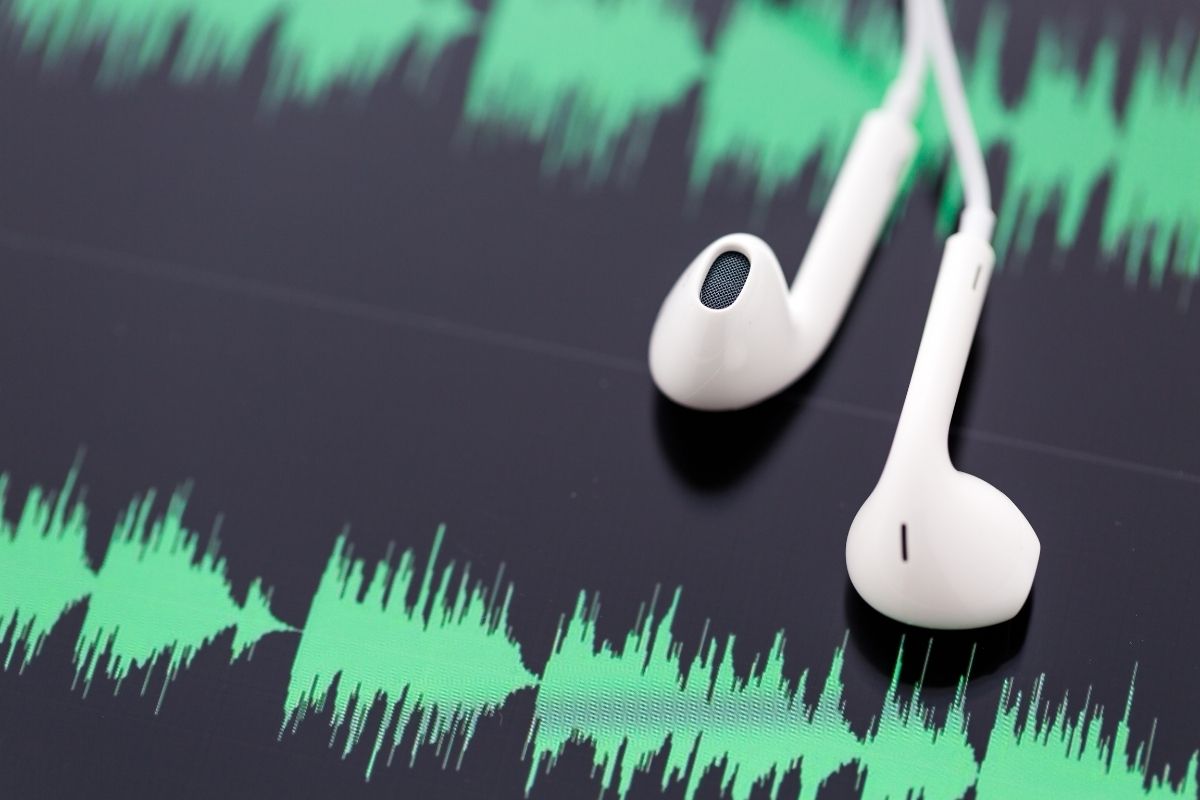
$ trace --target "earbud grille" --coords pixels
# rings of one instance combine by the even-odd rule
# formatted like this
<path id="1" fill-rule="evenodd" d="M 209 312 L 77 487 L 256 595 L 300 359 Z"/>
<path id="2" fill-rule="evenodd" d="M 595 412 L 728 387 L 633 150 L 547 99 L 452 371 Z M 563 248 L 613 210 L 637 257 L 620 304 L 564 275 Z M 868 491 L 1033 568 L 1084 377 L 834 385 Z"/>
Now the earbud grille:
<path id="1" fill-rule="evenodd" d="M 701 287 L 700 298 L 703 305 L 713 309 L 722 309 L 731 305 L 738 297 L 747 279 L 750 268 L 750 260 L 740 252 L 727 251 L 717 257 L 710 268 Z"/>

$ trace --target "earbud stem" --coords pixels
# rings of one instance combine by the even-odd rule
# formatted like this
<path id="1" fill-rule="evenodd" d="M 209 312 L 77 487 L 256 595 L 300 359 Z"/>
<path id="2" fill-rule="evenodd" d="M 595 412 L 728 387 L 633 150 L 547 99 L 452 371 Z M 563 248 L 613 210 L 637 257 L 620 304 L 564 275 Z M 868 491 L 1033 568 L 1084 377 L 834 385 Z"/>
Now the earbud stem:
<path id="1" fill-rule="evenodd" d="M 971 348 L 995 259 L 993 250 L 988 242 L 972 234 L 959 232 L 947 240 L 913 373 L 885 471 L 897 463 L 911 459 L 927 461 L 930 447 L 942 447 L 948 464 L 948 434 L 965 367 Z"/>
<path id="2" fill-rule="evenodd" d="M 895 203 L 918 145 L 918 136 L 910 120 L 893 110 L 876 109 L 864 116 L 833 186 L 791 289 L 793 315 L 804 332 L 804 344 L 813 361 L 824 350 L 840 322 Z"/>

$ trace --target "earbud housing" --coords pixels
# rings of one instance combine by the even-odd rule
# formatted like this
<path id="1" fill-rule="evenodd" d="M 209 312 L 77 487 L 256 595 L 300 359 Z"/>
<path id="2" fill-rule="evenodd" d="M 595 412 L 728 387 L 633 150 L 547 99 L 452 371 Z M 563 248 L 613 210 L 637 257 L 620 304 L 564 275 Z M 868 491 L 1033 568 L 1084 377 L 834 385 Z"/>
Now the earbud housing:
<path id="1" fill-rule="evenodd" d="M 992 247 L 983 239 L 960 231 L 947 242 L 912 377 L 891 449 L 878 483 L 854 519 L 846 542 L 846 561 L 850 580 L 863 599 L 878 611 L 901 622 L 931 628 L 954 629 L 981 627 L 1004 622 L 1017 614 L 1029 596 L 1040 554 L 1040 543 L 1030 523 L 1007 496 L 980 478 L 956 470 L 947 452 L 949 427 L 994 262 Z"/>
<path id="2" fill-rule="evenodd" d="M 773 251 L 761 238 L 745 233 L 725 235 L 705 248 L 682 273 L 662 304 L 650 338 L 649 361 L 652 377 L 662 392 L 679 404 L 702 410 L 733 410 L 760 402 L 794 382 L 824 352 L 841 321 L 866 264 L 889 217 L 918 144 L 917 133 L 906 116 L 880 108 L 866 114 L 851 145 L 791 288 Z M 717 261 L 731 251 L 749 259 L 749 271 L 731 303 L 720 307 L 706 306 L 701 295 L 711 271 L 724 266 Z M 726 299 L 737 287 L 729 286 Z"/>

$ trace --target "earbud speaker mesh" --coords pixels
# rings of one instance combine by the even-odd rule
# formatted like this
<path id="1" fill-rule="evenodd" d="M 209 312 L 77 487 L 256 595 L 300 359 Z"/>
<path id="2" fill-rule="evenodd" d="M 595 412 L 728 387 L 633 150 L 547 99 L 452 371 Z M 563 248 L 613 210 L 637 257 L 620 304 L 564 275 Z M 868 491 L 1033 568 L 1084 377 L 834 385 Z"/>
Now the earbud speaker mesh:
<path id="1" fill-rule="evenodd" d="M 713 309 L 722 309 L 731 305 L 738 297 L 747 279 L 750 268 L 750 260 L 740 252 L 728 251 L 719 255 L 710 268 L 701 287 L 700 298 L 703 305 Z"/>

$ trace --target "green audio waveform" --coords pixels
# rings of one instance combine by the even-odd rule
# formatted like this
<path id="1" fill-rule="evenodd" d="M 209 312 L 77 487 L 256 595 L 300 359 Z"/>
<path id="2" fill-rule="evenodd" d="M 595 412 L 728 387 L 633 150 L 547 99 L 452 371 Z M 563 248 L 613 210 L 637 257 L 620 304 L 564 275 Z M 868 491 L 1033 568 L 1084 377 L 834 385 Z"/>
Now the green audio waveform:
<path id="1" fill-rule="evenodd" d="M 1070 719 L 1065 697 L 1052 718 L 1048 710 L 1039 718 L 1045 677 L 1040 675 L 1026 706 L 1024 720 L 1019 719 L 1020 692 L 1010 705 L 1012 681 L 1006 680 L 976 788 L 976 796 L 982 800 L 1013 797 L 1052 800 L 1066 796 L 1081 786 L 1103 787 L 1091 797 L 1176 797 L 1188 792 L 1196 793 L 1198 754 L 1194 752 L 1177 787 L 1171 785 L 1169 764 L 1161 775 L 1147 778 L 1145 765 L 1149 758 L 1149 746 L 1139 743 L 1132 760 L 1128 760 L 1129 725 L 1133 696 L 1133 679 L 1130 685 L 1123 716 L 1110 739 L 1102 739 L 1100 732 L 1103 721 L 1103 709 L 1090 709 L 1090 690 L 1080 710 Z"/>
<path id="2" fill-rule="evenodd" d="M 892 9 L 877 9 L 848 21 L 846 2 L 824 0 L 786 5 L 751 0 L 734 5 L 713 49 L 711 68 L 700 94 L 691 177 L 691 192 L 702 195 L 719 167 L 727 167 L 755 186 L 760 203 L 768 199 L 784 184 L 796 178 L 807 162 L 817 158 L 817 185 L 811 198 L 814 206 L 823 200 L 863 113 L 879 104 L 898 63 L 900 31 Z"/>
<path id="3" fill-rule="evenodd" d="M 18 666 L 22 671 L 38 653 L 57 620 L 91 592 L 95 577 L 89 566 L 85 550 L 86 514 L 81 502 L 68 503 L 77 477 L 77 464 L 70 472 L 61 493 L 47 495 L 37 486 L 29 490 L 25 503 L 15 524 L 9 521 L 6 509 L 9 475 L 0 475 L 0 644 L 7 631 L 9 636 L 3 667 L 9 670 L 19 644 L 23 646 L 23 655 Z"/>
<path id="4" fill-rule="evenodd" d="M 181 669 L 189 665 L 196 652 L 225 630 L 234 629 L 230 661 L 251 653 L 255 643 L 268 633 L 292 629 L 271 615 L 268 594 L 257 579 L 252 582 L 242 605 L 233 599 L 224 559 L 217 557 L 215 537 L 201 553 L 198 535 L 183 528 L 182 519 L 187 500 L 186 490 L 175 491 L 164 514 L 150 521 L 155 492 L 135 500 L 118 520 L 99 570 L 92 571 L 85 552 L 86 513 L 80 501 L 68 502 L 80 471 L 78 461 L 70 470 L 61 492 L 48 494 L 36 486 L 30 489 L 23 510 L 14 526 L 3 514 L 8 475 L 0 476 L 0 644 L 9 635 L 4 667 L 8 668 L 19 645 L 24 652 L 19 666 L 23 670 L 38 652 L 54 623 L 76 603 L 86 600 L 87 609 L 75 647 L 76 684 L 81 681 L 86 695 L 99 669 L 119 687 L 134 668 L 146 671 L 141 690 L 144 695 L 156 665 L 166 663 L 158 701 L 160 708 L 166 689 Z"/>
<path id="5" fill-rule="evenodd" d="M 973 785 L 977 798 L 1062 798 L 1086 790 L 1089 798 L 1195 797 L 1198 754 L 1193 754 L 1181 780 L 1172 785 L 1168 766 L 1160 776 L 1147 776 L 1148 749 L 1140 744 L 1131 760 L 1128 755 L 1129 719 L 1133 694 L 1132 681 L 1123 718 L 1110 740 L 1101 738 L 1102 712 L 1084 707 L 1068 722 L 1065 699 L 1053 720 L 1038 720 L 1044 676 L 1038 679 L 1023 722 L 1017 721 L 1020 695 L 1010 704 L 1012 681 L 1006 682 L 985 755 L 980 761 L 966 737 L 965 678 L 961 679 L 943 724 L 934 725 L 932 710 L 921 702 L 919 684 L 907 703 L 899 696 L 899 659 L 878 716 L 862 736 L 855 734 L 846 716 L 841 671 L 845 645 L 837 649 L 814 706 L 805 704 L 808 670 L 792 685 L 783 676 L 783 633 L 778 633 L 767 656 L 754 658 L 748 677 L 738 677 L 733 668 L 734 637 L 703 644 L 688 668 L 682 667 L 682 644 L 673 638 L 672 627 L 679 598 L 677 590 L 666 613 L 656 622 L 652 609 L 618 647 L 596 640 L 595 621 L 599 608 L 581 595 L 569 620 L 561 627 L 538 691 L 530 740 L 533 757 L 526 790 L 533 787 L 539 770 L 551 768 L 569 742 L 589 744 L 602 789 L 626 798 L 635 772 L 647 770 L 662 755 L 662 787 L 682 780 L 685 798 L 694 799 L 701 777 L 713 770 L 730 800 L 746 800 L 756 785 L 766 786 L 772 800 L 781 797 L 781 781 L 791 770 L 799 773 L 799 798 L 814 798 L 829 777 L 848 765 L 855 765 L 862 799 L 918 797 L 934 800 L 960 798 Z"/>
<path id="6" fill-rule="evenodd" d="M 858 764 L 863 799 L 914 796 L 935 800 L 959 798 L 973 784 L 976 771 L 975 753 L 965 739 L 964 688 L 961 684 L 943 729 L 933 729 L 918 694 L 907 704 L 898 699 L 899 663 L 876 727 L 861 741 L 845 716 L 841 667 L 845 646 L 836 650 L 815 707 L 804 704 L 808 671 L 792 686 L 783 676 L 783 633 L 778 633 L 766 658 L 755 658 L 748 679 L 734 674 L 734 636 L 729 636 L 721 647 L 712 639 L 685 670 L 681 665 L 682 644 L 672 639 L 671 630 L 680 595 L 677 590 L 665 615 L 656 623 L 652 609 L 617 649 L 607 642 L 597 644 L 594 624 L 598 608 L 581 595 L 571 618 L 560 630 L 538 692 L 531 742 L 533 754 L 527 789 L 532 788 L 539 769 L 552 767 L 570 741 L 591 744 L 603 791 L 616 787 L 616 797 L 627 797 L 636 770 L 648 770 L 655 756 L 666 753 L 662 777 L 664 790 L 673 779 L 685 782 L 685 799 L 694 799 L 701 777 L 714 770 L 726 795 L 735 800 L 747 800 L 756 784 L 768 785 L 771 798 L 778 798 L 784 775 L 798 771 L 801 799 L 814 798 L 829 777 L 850 763 Z M 913 770 L 912 764 L 937 765 L 931 769 Z"/>
<path id="7" fill-rule="evenodd" d="M 1187 69 L 1189 55 L 1197 53 L 1197 40 L 1183 29 L 1164 55 L 1157 43 L 1147 39 L 1140 49 L 1123 115 L 1114 110 L 1119 52 L 1113 39 L 1100 40 L 1085 73 L 1076 69 L 1080 46 L 1043 30 L 1039 34 L 1028 82 L 1021 99 L 1010 108 L 1000 97 L 1002 31 L 1006 24 L 1003 13 L 994 8 L 983 21 L 968 81 L 980 135 L 986 146 L 1003 145 L 1009 154 L 1004 195 L 998 210 L 997 243 L 1024 253 L 1029 249 L 1037 223 L 1057 204 L 1054 238 L 1059 248 L 1069 250 L 1078 240 L 1087 205 L 1107 176 L 1110 181 L 1102 218 L 1100 246 L 1105 255 L 1116 258 L 1124 246 L 1128 280 L 1136 281 L 1143 263 L 1149 264 L 1151 285 L 1159 286 L 1171 265 L 1176 275 L 1190 280 L 1200 276 L 1200 195 L 1193 188 L 1200 184 L 1200 147 L 1196 147 L 1200 123 L 1200 57 Z"/>
<path id="8" fill-rule="evenodd" d="M 440 527 L 414 599 L 409 598 L 416 576 L 413 551 L 407 549 L 394 568 L 385 560 L 376 564 L 368 582 L 363 560 L 350 558 L 345 535 L 339 537 L 316 592 L 293 665 L 287 694 L 284 730 L 298 726 L 306 714 L 333 706 L 331 721 L 334 736 L 342 726 L 348 727 L 343 758 L 360 743 L 367 715 L 376 701 L 382 701 L 386 709 L 373 743 L 366 773 L 369 779 L 380 751 L 386 749 L 388 763 L 414 716 L 420 720 L 409 759 L 415 760 L 419 747 L 433 742 L 446 764 L 457 741 L 460 761 L 480 717 L 497 710 L 511 693 L 534 684 L 536 679 L 523 665 L 519 646 L 513 639 L 506 620 L 513 587 L 507 586 L 501 604 L 495 603 L 500 577 L 490 594 L 481 583 L 471 584 L 467 568 L 453 589 L 453 561 L 442 568 L 435 585 L 435 563 L 445 530 Z"/>
<path id="9" fill-rule="evenodd" d="M 390 553 L 371 568 L 353 555 L 346 534 L 339 536 L 318 584 L 298 643 L 284 700 L 280 739 L 310 715 L 329 714 L 331 747 L 343 736 L 342 758 L 368 747 L 364 777 L 369 781 L 381 755 L 388 762 L 412 728 L 410 765 L 426 745 L 457 770 L 481 719 L 499 711 L 515 692 L 531 689 L 535 705 L 526 745 L 528 795 L 571 745 L 589 747 L 600 791 L 625 799 L 637 775 L 657 770 L 662 788 L 677 787 L 691 800 L 709 775 L 730 800 L 746 800 L 759 787 L 775 800 L 783 796 L 787 776 L 797 773 L 796 800 L 815 798 L 831 775 L 852 768 L 863 800 L 904 797 L 950 800 L 971 791 L 981 800 L 1004 798 L 1199 798 L 1200 753 L 1194 752 L 1180 775 L 1150 772 L 1153 726 L 1148 742 L 1131 744 L 1132 683 L 1116 728 L 1104 733 L 1104 710 L 1088 697 L 1073 713 L 1065 699 L 1051 712 L 1041 675 L 1027 700 L 1006 680 L 983 753 L 968 741 L 967 680 L 963 676 L 941 721 L 918 685 L 902 695 L 900 653 L 878 713 L 859 731 L 852 723 L 842 672 L 846 641 L 836 647 L 823 679 L 785 669 L 783 631 L 742 675 L 735 668 L 736 636 L 706 637 L 689 660 L 673 629 L 682 591 L 677 589 L 660 617 L 653 601 L 618 645 L 598 637 L 599 601 L 581 592 L 572 613 L 562 619 L 541 676 L 527 668 L 507 617 L 515 590 L 498 573 L 490 589 L 453 564 L 437 565 L 445 529 L 439 528 L 422 571 L 411 548 L 394 561 Z M 15 523 L 4 512 L 9 477 L 0 475 L 0 643 L 6 664 L 26 668 L 65 611 L 85 600 L 88 608 L 75 648 L 76 676 L 88 686 L 100 668 L 119 685 L 136 668 L 145 670 L 143 692 L 158 661 L 167 664 L 163 688 L 220 632 L 234 627 L 231 662 L 270 632 L 295 630 L 275 618 L 257 578 L 240 605 L 233 599 L 224 561 L 182 525 L 187 492 L 175 491 L 162 514 L 152 519 L 153 493 L 133 501 L 119 519 L 99 570 L 91 569 L 85 552 L 86 510 L 74 494 L 78 462 L 57 494 L 32 487 Z M 372 738 L 365 729 L 376 705 L 384 708 Z"/>
<path id="10" fill-rule="evenodd" d="M 898 62 L 900 31 L 893 4 L 817 0 L 788 4 L 743 0 L 732 7 L 708 46 L 690 9 L 678 0 L 495 0 L 481 22 L 465 0 L 359 0 L 345 5 L 311 0 L 11 0 L 9 16 L 21 33 L 22 47 L 54 65 L 90 48 L 101 48 L 99 80 L 118 84 L 165 65 L 178 82 L 242 75 L 253 47 L 274 32 L 265 100 L 315 102 L 337 84 L 364 91 L 393 69 L 408 51 L 413 74 L 420 82 L 449 42 L 478 31 L 479 41 L 462 112 L 465 130 L 504 135 L 544 146 L 544 171 L 580 170 L 590 183 L 637 168 L 646 154 L 658 117 L 699 91 L 691 148 L 691 193 L 698 199 L 722 169 L 753 185 L 762 204 L 816 158 L 819 176 L 811 201 L 820 203 L 862 113 L 879 102 Z M 1100 39 L 1087 67 L 1079 67 L 1080 44 L 1047 26 L 1039 34 L 1026 88 L 1012 105 L 1001 96 L 1002 48 L 1008 25 L 1005 12 L 993 6 L 964 57 L 967 86 L 983 143 L 1008 151 L 997 237 L 998 250 L 1027 254 L 1039 221 L 1053 217 L 1053 240 L 1062 252 L 1075 247 L 1090 200 L 1105 187 L 1099 246 L 1108 261 L 1124 257 L 1127 282 L 1136 283 L 1147 265 L 1150 285 L 1158 287 L 1169 273 L 1188 283 L 1200 275 L 1200 149 L 1200 68 L 1195 31 L 1184 24 L 1168 46 L 1146 38 L 1138 49 L 1130 92 L 1121 112 L 1116 111 L 1118 44 L 1112 36 Z M 927 168 L 944 162 L 946 139 L 932 93 L 922 124 Z M 951 220 L 959 199 L 955 183 L 947 180 L 941 217 Z"/>
<path id="11" fill-rule="evenodd" d="M 1143 264 L 1149 264 L 1151 285 L 1159 287 L 1169 270 L 1187 282 L 1200 276 L 1200 156 L 1196 133 L 1200 128 L 1200 63 L 1195 36 L 1182 31 L 1164 56 L 1156 42 L 1145 40 L 1137 57 L 1132 87 L 1121 116 L 1116 111 L 1118 45 L 1112 37 L 1100 40 L 1086 72 L 1076 66 L 1080 46 L 1047 27 L 1039 32 L 1027 86 L 1013 105 L 1000 96 L 1006 14 L 994 5 L 983 19 L 975 45 L 964 58 L 967 87 L 983 146 L 1008 151 L 996 239 L 999 252 L 1028 253 L 1037 225 L 1055 211 L 1054 238 L 1059 250 L 1068 251 L 1079 241 L 1085 211 L 1106 178 L 1110 179 L 1101 224 L 1100 250 L 1112 260 L 1124 253 L 1128 280 L 1136 283 Z M 818 179 L 812 200 L 822 202 L 860 116 L 880 101 L 898 63 L 900 35 L 884 8 L 872 7 L 853 16 L 840 1 L 778 7 L 752 1 L 736 5 L 714 51 L 712 68 L 701 94 L 693 172 L 693 191 L 703 192 L 717 167 L 728 164 L 755 185 L 761 201 L 795 178 L 806 163 L 818 157 Z M 924 166 L 939 166 L 947 150 L 947 139 L 932 91 L 919 125 L 925 141 Z M 950 180 L 942 200 L 943 221 L 953 220 L 959 202 L 957 182 Z"/>
<path id="12" fill-rule="evenodd" d="M 585 164 L 589 179 L 600 181 L 612 171 L 619 142 L 628 138 L 624 165 L 637 166 L 646 152 L 656 119 L 664 110 L 681 102 L 701 74 L 704 58 L 695 24 L 675 0 L 609 0 L 605 2 L 562 2 L 558 0 L 496 0 L 485 20 L 463 111 L 466 125 L 544 144 L 543 169 L 550 173 Z"/>
<path id="13" fill-rule="evenodd" d="M 12 0 L 11 14 L 23 31 L 24 48 L 42 51 L 48 61 L 60 61 L 93 47 L 102 47 L 98 79 L 109 86 L 124 83 L 164 66 L 170 57 L 170 77 L 182 83 L 213 77 L 231 82 L 244 72 L 254 47 L 274 27 L 275 37 L 265 95 L 270 102 L 290 98 L 309 102 L 322 98 L 336 85 L 365 89 L 395 67 L 403 54 L 411 51 L 410 64 L 418 78 L 424 76 L 447 44 L 469 32 L 475 24 L 475 12 L 462 0 L 355 0 L 336 4 L 323 0 Z"/>

